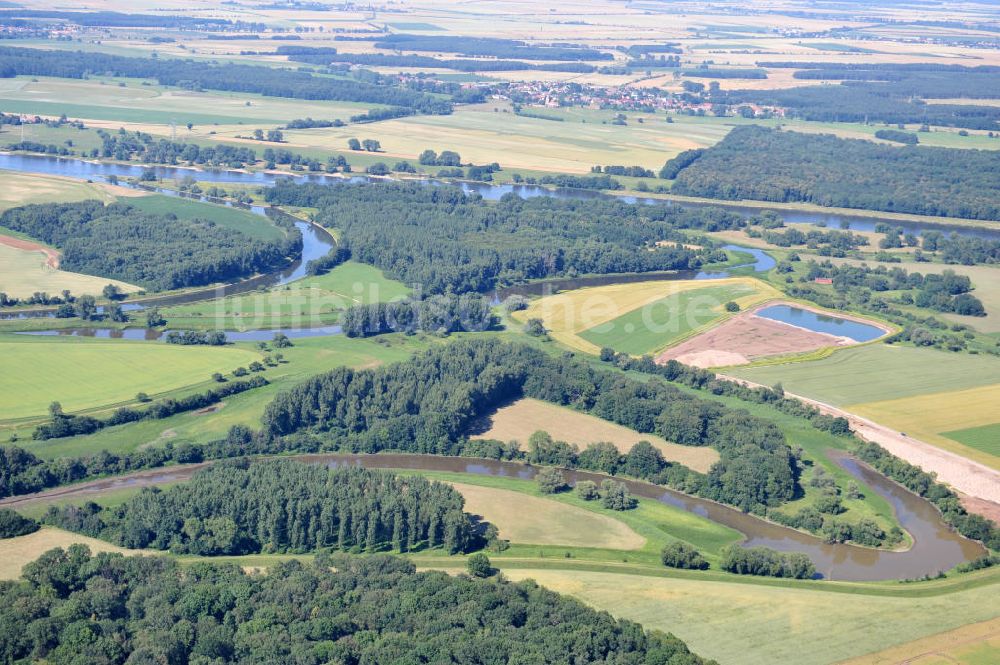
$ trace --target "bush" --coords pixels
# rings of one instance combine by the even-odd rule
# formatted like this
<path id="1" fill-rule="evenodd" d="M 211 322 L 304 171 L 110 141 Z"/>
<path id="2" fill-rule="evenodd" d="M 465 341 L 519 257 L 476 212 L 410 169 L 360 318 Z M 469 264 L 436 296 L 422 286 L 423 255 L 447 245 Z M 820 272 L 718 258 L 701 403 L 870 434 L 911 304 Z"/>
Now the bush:
<path id="1" fill-rule="evenodd" d="M 730 301 L 725 304 L 725 310 L 732 313 L 739 312 L 741 308 L 740 308 L 739 304 L 734 301 Z"/>
<path id="2" fill-rule="evenodd" d="M 595 500 L 600 498 L 600 494 L 597 486 L 595 482 L 587 480 L 583 480 L 576 483 L 575 489 L 578 496 L 587 501 Z"/>
<path id="3" fill-rule="evenodd" d="M 723 570 L 737 574 L 802 579 L 809 579 L 815 576 L 815 567 L 811 560 L 805 554 L 793 552 L 789 553 L 782 553 L 766 547 L 744 548 L 737 545 L 730 545 L 722 550 L 722 557 L 720 566 Z"/>
<path id="4" fill-rule="evenodd" d="M 539 489 L 544 494 L 553 494 L 563 491 L 567 486 L 563 475 L 559 470 L 551 468 L 545 468 L 538 472 L 536 479 Z"/>
<path id="5" fill-rule="evenodd" d="M 666 545 L 661 552 L 661 561 L 665 566 L 674 568 L 704 570 L 708 568 L 708 563 L 697 550 L 685 543 L 680 541 L 676 541 Z"/>
<path id="6" fill-rule="evenodd" d="M 632 509 L 636 507 L 637 501 L 630 493 L 627 487 L 624 483 L 608 479 L 602 482 L 601 486 L 602 500 L 602 504 L 605 508 L 618 511 L 623 511 Z"/>
<path id="7" fill-rule="evenodd" d="M 10 509 L 0 508 L 0 539 L 4 539 L 16 537 L 32 533 L 38 530 L 39 526 L 34 520 L 24 517 L 18 513 Z"/>
<path id="8" fill-rule="evenodd" d="M 470 575 L 474 577 L 483 578 L 489 577 L 494 574 L 494 570 L 488 557 L 482 553 L 475 553 L 468 558 L 467 565 L 467 570 Z"/>

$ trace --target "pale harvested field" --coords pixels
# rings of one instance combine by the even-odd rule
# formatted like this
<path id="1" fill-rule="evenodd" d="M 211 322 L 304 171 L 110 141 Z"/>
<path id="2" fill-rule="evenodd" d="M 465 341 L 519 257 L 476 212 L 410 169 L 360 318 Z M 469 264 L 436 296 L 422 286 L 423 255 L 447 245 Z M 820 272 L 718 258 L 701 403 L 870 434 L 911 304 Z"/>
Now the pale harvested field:
<path id="1" fill-rule="evenodd" d="M 532 579 L 557 592 L 566 593 L 618 617 L 638 621 L 648 628 L 673 633 L 699 655 L 735 665 L 825 665 L 1000 616 L 996 585 L 919 598 L 837 593 L 823 588 L 823 583 L 788 588 L 738 582 L 714 582 L 585 571 L 505 568 L 504 575 L 513 580 Z"/>
<path id="2" fill-rule="evenodd" d="M 626 452 L 636 443 L 644 440 L 649 442 L 661 452 L 666 460 L 678 462 L 698 471 L 705 473 L 720 456 L 713 448 L 685 446 L 669 442 L 655 435 L 641 433 L 594 416 L 539 400 L 524 398 L 500 409 L 489 417 L 489 429 L 472 437 L 482 439 L 494 439 L 504 441 L 516 441 L 525 449 L 531 434 L 540 430 L 548 432 L 553 438 L 583 447 L 590 443 L 603 442 L 613 443 L 622 453 Z"/>
<path id="3" fill-rule="evenodd" d="M 39 531 L 23 536 L 7 539 L 0 539 L 0 580 L 12 580 L 18 578 L 24 565 L 33 561 L 46 551 L 58 547 L 64 548 L 77 543 L 87 545 L 92 553 L 103 552 L 117 552 L 127 554 L 136 554 L 140 551 L 121 548 L 104 541 L 51 527 L 42 527 Z"/>
<path id="4" fill-rule="evenodd" d="M 100 294 L 104 286 L 110 283 L 116 284 L 125 292 L 137 292 L 140 287 L 111 279 L 60 270 L 51 266 L 53 250 L 22 249 L 11 246 L 4 241 L 4 237 L 0 237 L 0 291 L 15 297 L 26 297 L 37 291 L 42 291 L 52 294 L 57 294 L 68 288 L 74 295 Z"/>
<path id="5" fill-rule="evenodd" d="M 536 497 L 519 492 L 458 483 L 451 483 L 465 498 L 465 512 L 480 516 L 497 527 L 502 538 L 521 544 L 574 546 L 629 550 L 640 549 L 647 541 L 624 523 L 611 517 L 548 499 Z"/>
<path id="6" fill-rule="evenodd" d="M 98 199 L 107 202 L 113 201 L 113 197 L 99 186 L 74 179 L 64 177 L 23 173 L 5 170 L 0 170 L 0 212 L 10 208 L 36 203 L 51 202 L 61 203 L 93 199 Z"/>
<path id="7" fill-rule="evenodd" d="M 1000 619 L 992 619 L 941 633 L 874 653 L 842 662 L 841 665 L 944 665 L 948 664 L 969 665 L 977 665 L 1000 661 Z"/>
<path id="8" fill-rule="evenodd" d="M 776 289 L 756 279 L 744 277 L 707 281 L 701 280 L 654 281 L 586 288 L 556 294 L 534 301 L 527 309 L 515 314 L 516 319 L 523 322 L 531 318 L 540 318 L 553 339 L 584 352 L 599 353 L 600 347 L 581 338 L 578 334 L 669 296 L 689 290 L 730 285 L 751 285 L 754 289 L 754 294 L 736 300 L 743 309 L 782 295 Z"/>
<path id="9" fill-rule="evenodd" d="M 752 311 L 743 313 L 724 322 L 709 330 L 668 349 L 657 358 L 658 363 L 676 359 L 682 363 L 704 368 L 745 364 L 760 358 L 799 354 L 830 347 L 855 345 L 854 341 L 847 338 L 817 332 L 757 316 Z"/>

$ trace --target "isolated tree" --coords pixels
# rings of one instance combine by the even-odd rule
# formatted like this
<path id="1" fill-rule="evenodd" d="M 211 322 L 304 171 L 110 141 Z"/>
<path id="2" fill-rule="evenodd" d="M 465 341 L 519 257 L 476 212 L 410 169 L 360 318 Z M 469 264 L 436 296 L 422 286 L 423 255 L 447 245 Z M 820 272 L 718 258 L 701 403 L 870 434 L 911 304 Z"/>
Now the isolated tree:
<path id="1" fill-rule="evenodd" d="M 418 161 L 421 165 L 432 166 L 438 166 L 438 156 L 435 151 L 428 149 L 422 152 L 418 157 Z"/>
<path id="2" fill-rule="evenodd" d="M 124 323 L 129 321 L 129 317 L 123 309 L 121 305 L 117 303 L 111 303 L 105 307 L 105 313 L 108 319 L 114 322 Z"/>
<path id="3" fill-rule="evenodd" d="M 103 287 L 102 293 L 105 298 L 109 300 L 116 300 L 122 297 L 121 289 L 116 285 L 109 283 Z"/>
<path id="4" fill-rule="evenodd" d="M 494 574 L 493 568 L 489 559 L 486 555 L 480 552 L 470 556 L 467 562 L 467 570 L 470 575 L 474 577 L 483 578 L 489 577 Z"/>
<path id="5" fill-rule="evenodd" d="M 449 150 L 445 150 L 438 156 L 437 165 L 454 167 L 461 166 L 461 159 L 459 153 Z"/>
<path id="6" fill-rule="evenodd" d="M 740 305 L 734 301 L 730 301 L 725 304 L 725 309 L 727 312 L 731 312 L 735 313 L 740 311 Z"/>
<path id="7" fill-rule="evenodd" d="M 539 337 L 544 337 L 547 335 L 547 331 L 541 318 L 529 318 L 523 328 L 524 333 L 530 336 Z"/>
<path id="8" fill-rule="evenodd" d="M 366 139 L 362 142 L 362 146 L 365 151 L 372 152 L 376 152 L 380 151 L 381 147 L 380 142 L 376 140 L 372 139 Z"/>
<path id="9" fill-rule="evenodd" d="M 267 134 L 267 141 L 272 142 L 283 142 L 283 133 L 277 129 L 273 130 L 269 130 Z"/>
<path id="10" fill-rule="evenodd" d="M 75 304 L 76 315 L 83 320 L 94 320 L 97 316 L 97 308 L 95 300 L 93 296 L 86 295 L 78 298 Z"/>
<path id="11" fill-rule="evenodd" d="M 234 376 L 238 377 L 242 377 L 248 375 L 248 371 L 245 367 L 240 367 L 236 368 L 233 372 Z"/>
<path id="12" fill-rule="evenodd" d="M 559 470 L 552 468 L 546 468 L 539 471 L 535 478 L 540 491 L 544 494 L 552 494 L 560 492 L 566 488 L 566 483 L 563 475 Z"/>
<path id="13" fill-rule="evenodd" d="M 150 328 L 154 328 L 162 326 L 166 324 L 166 319 L 161 314 L 158 308 L 154 307 L 146 311 L 146 325 Z"/>
<path id="14" fill-rule="evenodd" d="M 361 142 L 356 138 L 349 138 L 348 141 L 348 146 L 350 150 L 355 151 L 361 150 Z"/>
<path id="15" fill-rule="evenodd" d="M 136 395 L 136 400 L 143 403 L 151 401 L 147 393 L 143 392 L 138 392 Z"/>
<path id="16" fill-rule="evenodd" d="M 263 141 L 264 139 L 264 132 L 263 130 L 258 128 L 253 130 L 253 135 L 255 140 Z"/>
<path id="17" fill-rule="evenodd" d="M 48 410 L 51 418 L 56 419 L 63 416 L 64 414 L 63 408 L 60 402 L 54 401 L 49 404 Z"/>
<path id="18" fill-rule="evenodd" d="M 220 383 L 225 382 L 225 379 L 222 373 L 218 372 L 216 372 L 212 374 L 212 378 L 215 382 L 219 382 Z"/>

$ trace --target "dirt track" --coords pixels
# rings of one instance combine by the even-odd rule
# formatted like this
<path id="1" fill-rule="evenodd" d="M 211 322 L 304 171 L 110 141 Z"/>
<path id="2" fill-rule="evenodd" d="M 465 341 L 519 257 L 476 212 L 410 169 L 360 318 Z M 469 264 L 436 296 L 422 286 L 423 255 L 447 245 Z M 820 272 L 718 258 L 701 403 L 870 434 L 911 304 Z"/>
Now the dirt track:
<path id="1" fill-rule="evenodd" d="M 59 266 L 60 256 L 58 252 L 34 242 L 0 234 L 0 244 L 25 251 L 39 251 L 46 255 L 46 264 L 49 268 L 58 269 Z"/>
<path id="2" fill-rule="evenodd" d="M 938 479 L 966 497 L 963 503 L 967 510 L 995 520 L 1000 514 L 1000 472 L 951 452 L 947 451 L 826 403 L 790 393 L 785 394 L 817 407 L 822 413 L 847 418 L 853 430 L 863 439 L 878 444 L 894 455 L 929 472 L 935 473 Z M 745 385 L 757 387 L 762 385 L 729 376 L 721 377 Z"/>

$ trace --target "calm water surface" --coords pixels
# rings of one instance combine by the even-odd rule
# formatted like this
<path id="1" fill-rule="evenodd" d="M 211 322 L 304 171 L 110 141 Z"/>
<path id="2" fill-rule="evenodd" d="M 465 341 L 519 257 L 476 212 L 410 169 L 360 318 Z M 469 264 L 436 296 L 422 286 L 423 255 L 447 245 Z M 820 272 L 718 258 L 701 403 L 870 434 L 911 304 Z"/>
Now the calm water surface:
<path id="1" fill-rule="evenodd" d="M 876 326 L 845 318 L 819 313 L 811 310 L 783 304 L 766 307 L 755 312 L 756 316 L 778 321 L 816 332 L 849 338 L 858 343 L 874 340 L 886 335 L 886 331 Z"/>

